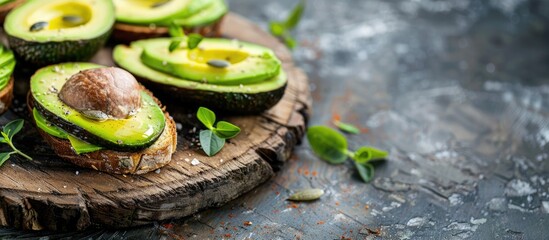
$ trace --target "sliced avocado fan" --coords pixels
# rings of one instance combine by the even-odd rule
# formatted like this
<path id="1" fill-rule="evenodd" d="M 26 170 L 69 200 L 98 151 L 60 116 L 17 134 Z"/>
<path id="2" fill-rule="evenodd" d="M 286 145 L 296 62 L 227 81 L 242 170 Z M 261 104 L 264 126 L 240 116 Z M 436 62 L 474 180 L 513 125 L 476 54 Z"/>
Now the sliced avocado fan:
<path id="1" fill-rule="evenodd" d="M 286 73 L 281 69 L 281 62 L 270 49 L 256 45 L 228 39 L 204 39 L 197 48 L 190 50 L 182 46 L 178 49 L 170 53 L 168 49 L 171 39 L 167 38 L 160 38 L 135 41 L 130 46 L 120 45 L 116 46 L 113 53 L 114 60 L 118 65 L 132 73 L 151 88 L 162 91 L 174 99 L 233 113 L 254 113 L 261 112 L 275 105 L 282 97 L 287 81 Z"/>
<path id="2" fill-rule="evenodd" d="M 1 45 L 0 46 L 0 90 L 4 89 L 7 85 L 8 84 L 15 67 L 16 62 L 14 58 L 12 51 Z"/>
<path id="3" fill-rule="evenodd" d="M 30 87 L 36 112 L 34 116 L 38 126 L 52 136 L 69 139 L 75 149 L 89 148 L 91 145 L 117 151 L 137 151 L 152 145 L 162 133 L 165 127 L 165 117 L 162 110 L 151 96 L 145 92 L 141 91 L 141 107 L 136 114 L 124 119 L 111 119 L 104 121 L 99 121 L 88 118 L 65 104 L 59 99 L 58 94 L 64 83 L 74 74 L 82 70 L 103 67 L 99 65 L 88 63 L 66 63 L 45 67 L 37 71 L 31 78 Z M 44 128 L 50 124 L 56 126 L 55 131 L 50 128 Z M 92 144 L 85 145 L 77 140 Z M 43 121 L 39 121 L 42 117 Z"/>

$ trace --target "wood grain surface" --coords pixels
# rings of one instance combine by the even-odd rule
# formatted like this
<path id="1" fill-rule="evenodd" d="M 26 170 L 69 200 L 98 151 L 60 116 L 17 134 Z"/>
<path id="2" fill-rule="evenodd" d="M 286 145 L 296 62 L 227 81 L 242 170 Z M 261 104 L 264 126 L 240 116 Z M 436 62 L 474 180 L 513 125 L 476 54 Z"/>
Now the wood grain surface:
<path id="1" fill-rule="evenodd" d="M 228 14 L 220 28 L 225 36 L 264 45 L 273 49 L 283 62 L 283 66 L 290 79 L 283 99 L 274 107 L 259 116 L 234 116 L 225 118 L 242 128 L 242 132 L 238 137 L 229 141 L 221 152 L 213 157 L 208 157 L 189 140 L 197 134 L 197 130 L 180 124 L 178 149 L 169 165 L 157 171 L 144 175 L 112 175 L 96 171 L 78 168 L 61 160 L 45 145 L 31 125 L 27 124 L 16 143 L 31 149 L 32 162 L 16 159 L 10 160 L 0 170 L 0 225 L 30 230 L 81 230 L 94 226 L 117 228 L 142 225 L 157 221 L 184 217 L 206 208 L 222 205 L 257 186 L 274 175 L 274 171 L 290 157 L 293 148 L 302 138 L 311 106 L 307 77 L 300 69 L 294 66 L 290 53 L 281 43 L 252 23 L 238 15 Z M 92 61 L 105 65 L 113 65 L 110 48 L 104 48 Z M 19 91 L 24 92 L 26 79 L 17 79 Z"/>

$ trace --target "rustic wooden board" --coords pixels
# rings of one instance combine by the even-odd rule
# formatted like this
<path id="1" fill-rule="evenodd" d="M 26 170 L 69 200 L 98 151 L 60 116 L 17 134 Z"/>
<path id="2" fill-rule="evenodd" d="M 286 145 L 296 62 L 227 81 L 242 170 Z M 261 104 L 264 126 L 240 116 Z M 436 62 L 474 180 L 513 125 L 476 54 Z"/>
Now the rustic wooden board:
<path id="1" fill-rule="evenodd" d="M 273 108 L 261 115 L 234 117 L 227 118 L 242 128 L 242 133 L 236 138 L 227 143 L 223 151 L 213 157 L 208 157 L 187 142 L 188 130 L 184 128 L 179 131 L 178 148 L 171 163 L 159 171 L 137 176 L 125 175 L 113 175 L 77 167 L 67 163 L 57 157 L 45 144 L 31 125 L 27 124 L 16 140 L 16 144 L 34 158 L 32 162 L 20 159 L 9 160 L 0 170 L 0 225 L 33 230 L 82 230 L 92 226 L 115 228 L 143 225 L 156 221 L 184 217 L 206 208 L 219 206 L 247 192 L 273 176 L 276 169 L 289 158 L 293 148 L 303 136 L 311 105 L 307 79 L 304 73 L 293 65 L 290 52 L 277 40 L 246 19 L 230 13 L 222 24 L 221 31 L 225 36 L 264 45 L 273 49 L 282 60 L 289 77 L 289 83 L 283 99 Z M 113 65 L 110 48 L 105 48 L 92 61 L 107 65 Z M 13 118 L 27 115 L 21 104 L 21 96 L 16 100 L 14 109 L 2 118 Z M 20 93 L 26 92 L 27 80 L 18 78 L 16 90 Z M 195 157 L 200 163 L 196 165 L 190 164 Z"/>

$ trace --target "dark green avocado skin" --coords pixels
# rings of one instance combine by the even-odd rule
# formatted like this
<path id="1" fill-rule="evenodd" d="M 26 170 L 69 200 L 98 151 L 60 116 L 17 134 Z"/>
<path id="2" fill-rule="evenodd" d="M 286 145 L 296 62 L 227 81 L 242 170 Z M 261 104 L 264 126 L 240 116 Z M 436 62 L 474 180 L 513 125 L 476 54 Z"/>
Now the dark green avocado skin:
<path id="1" fill-rule="evenodd" d="M 158 83 L 136 76 L 137 80 L 154 92 L 159 94 L 155 94 L 162 102 L 169 106 L 180 106 L 182 105 L 207 107 L 218 112 L 223 112 L 231 115 L 236 114 L 257 114 L 263 112 L 277 104 L 284 94 L 287 84 L 282 87 L 271 91 L 254 93 L 244 93 L 222 92 L 218 92 L 176 87 Z"/>
<path id="2" fill-rule="evenodd" d="M 12 36 L 8 36 L 9 45 L 18 61 L 23 63 L 28 67 L 36 68 L 62 62 L 73 62 L 86 61 L 90 59 L 104 46 L 112 31 L 112 30 L 100 36 L 92 39 L 79 40 L 75 41 L 63 41 L 57 42 L 53 41 L 47 42 L 43 42 L 29 41 Z"/>
<path id="3" fill-rule="evenodd" d="M 60 118 L 53 113 L 49 111 L 36 101 L 34 97 L 30 97 L 32 100 L 32 104 L 42 115 L 47 121 L 59 127 L 68 133 L 77 137 L 83 140 L 96 145 L 105 147 L 107 149 L 116 151 L 131 152 L 136 152 L 149 147 L 153 144 L 156 140 L 150 142 L 149 144 L 140 146 L 139 147 L 124 145 L 117 145 L 105 140 L 90 133 L 76 125 L 61 118 Z"/>

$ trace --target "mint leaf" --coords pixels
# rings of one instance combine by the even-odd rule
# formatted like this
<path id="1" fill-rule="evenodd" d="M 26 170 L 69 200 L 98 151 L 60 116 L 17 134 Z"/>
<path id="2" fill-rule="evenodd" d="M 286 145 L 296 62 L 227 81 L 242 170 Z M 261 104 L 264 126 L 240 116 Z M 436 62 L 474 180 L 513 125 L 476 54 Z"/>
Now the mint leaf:
<path id="1" fill-rule="evenodd" d="M 207 128 L 211 130 L 214 129 L 213 124 L 215 123 L 216 117 L 214 112 L 209 109 L 204 107 L 200 107 L 197 112 L 197 117 Z"/>
<path id="2" fill-rule="evenodd" d="M 181 43 L 181 40 L 172 40 L 170 43 L 169 47 L 169 51 L 170 53 L 177 49 L 177 47 L 178 49 Z"/>
<path id="3" fill-rule="evenodd" d="M 272 35 L 273 34 L 275 36 L 280 37 L 284 35 L 284 33 L 286 30 L 285 24 L 284 24 L 280 22 L 270 22 L 269 25 L 269 29 Z"/>
<path id="4" fill-rule="evenodd" d="M 239 127 L 228 122 L 224 121 L 219 121 L 216 126 L 214 133 L 218 136 L 222 138 L 228 139 L 236 137 L 240 132 L 241 131 Z"/>
<path id="5" fill-rule="evenodd" d="M 203 38 L 204 37 L 199 34 L 193 34 L 195 33 L 188 35 L 188 39 L 187 46 L 188 44 L 188 49 L 195 49 L 200 43 L 203 39 Z"/>
<path id="6" fill-rule="evenodd" d="M 354 154 L 353 159 L 357 162 L 361 164 L 362 164 L 376 160 L 385 159 L 388 155 L 389 154 L 385 151 L 371 147 L 360 147 Z"/>
<path id="7" fill-rule="evenodd" d="M 225 140 L 225 139 L 220 138 L 216 135 L 210 130 L 202 130 L 200 133 L 200 140 L 201 146 L 204 151 L 208 156 L 212 156 L 219 152 L 222 148 L 224 146 Z"/>
<path id="8" fill-rule="evenodd" d="M 294 8 L 287 19 L 285 23 L 285 27 L 288 29 L 292 29 L 295 28 L 301 19 L 305 6 L 305 1 L 303 0 L 301 0 Z"/>
<path id="9" fill-rule="evenodd" d="M 358 134 L 360 133 L 360 129 L 357 127 L 351 124 L 346 123 L 339 121 L 333 121 L 334 125 L 336 126 L 342 131 L 353 134 Z"/>
<path id="10" fill-rule="evenodd" d="M 2 166 L 5 162 L 6 161 L 10 158 L 11 153 L 9 152 L 3 152 L 1 153 L 0 154 L 0 166 Z"/>
<path id="11" fill-rule="evenodd" d="M 184 37 L 185 35 L 181 27 L 174 22 L 172 21 L 169 26 L 168 30 L 171 37 Z"/>
<path id="12" fill-rule="evenodd" d="M 24 120 L 20 119 L 17 119 L 6 124 L 3 128 L 3 132 L 7 134 L 8 138 L 9 139 L 11 140 L 13 136 L 19 132 L 22 128 L 24 123 Z"/>
<path id="13" fill-rule="evenodd" d="M 344 162 L 348 157 L 346 153 L 348 152 L 347 147 L 347 141 L 343 135 L 331 128 L 324 126 L 313 126 L 308 129 L 307 136 L 312 149 L 314 153 L 324 160 L 332 164 L 339 164 Z"/>
<path id="14" fill-rule="evenodd" d="M 371 164 L 367 163 L 365 164 L 361 164 L 357 162 L 355 162 L 355 165 L 363 181 L 366 183 L 370 182 L 373 178 L 374 174 L 374 168 Z"/>

